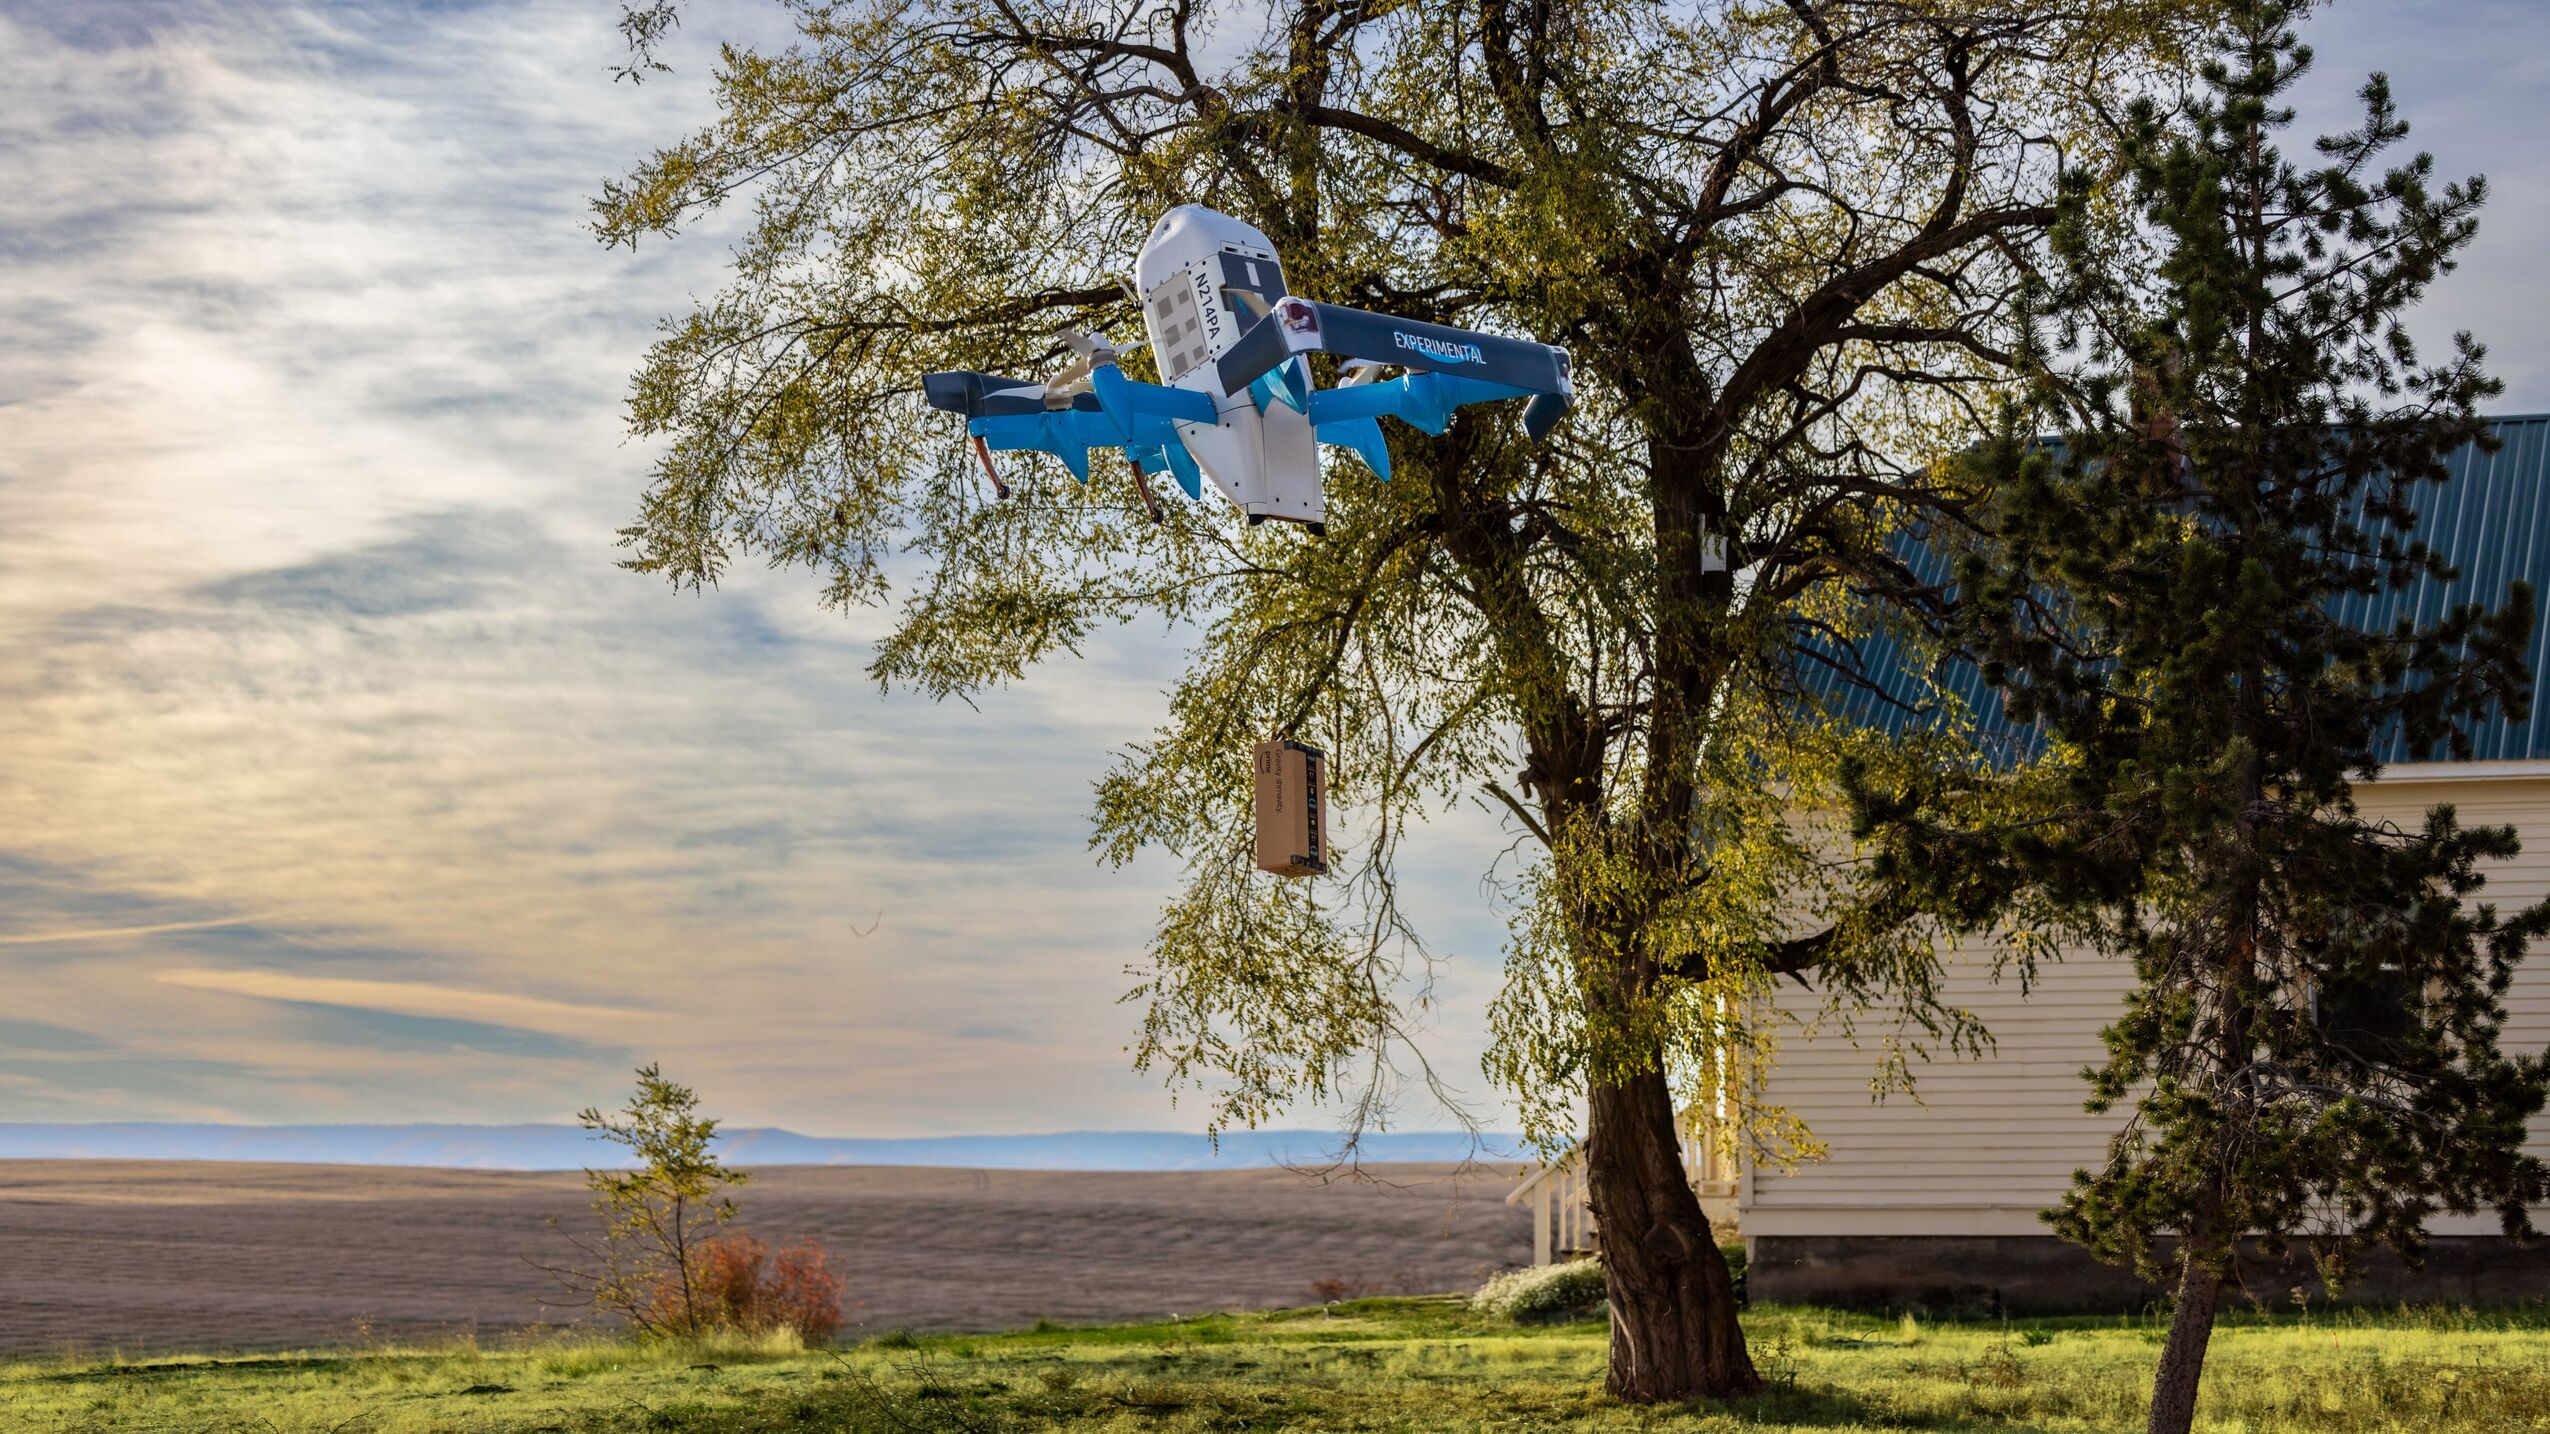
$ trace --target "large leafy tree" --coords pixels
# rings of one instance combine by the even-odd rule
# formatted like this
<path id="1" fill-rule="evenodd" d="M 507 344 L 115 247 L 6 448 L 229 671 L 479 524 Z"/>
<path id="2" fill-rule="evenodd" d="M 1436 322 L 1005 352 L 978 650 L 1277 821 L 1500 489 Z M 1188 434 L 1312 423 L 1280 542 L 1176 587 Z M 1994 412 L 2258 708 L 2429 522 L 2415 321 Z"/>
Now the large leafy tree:
<path id="1" fill-rule="evenodd" d="M 2134 966 L 2138 981 L 2092 1075 L 2091 1109 L 2130 1112 L 2101 1166 L 2082 1172 L 2051 1221 L 2062 1236 L 2177 1286 L 2148 1420 L 2156 1434 L 2189 1428 L 2219 1291 L 2252 1232 L 2273 1252 L 2311 1235 L 2333 1280 L 2350 1252 L 2378 1241 L 2414 1259 L 2430 1213 L 2495 1208 L 2511 1234 L 2528 1230 L 2524 1207 L 2550 1196 L 2550 1167 L 2521 1148 L 2550 1083 L 2542 1056 L 2501 1051 L 2502 996 L 2529 940 L 2550 931 L 2550 904 L 2506 916 L 2471 901 L 2486 863 L 2519 849 L 2510 827 L 2463 827 L 2445 805 L 2408 830 L 2360 813 L 2353 793 L 2390 752 L 2467 754 L 2474 725 L 2528 710 L 2529 590 L 2394 622 L 2402 590 L 2456 575 L 2415 533 L 2416 490 L 2446 478 L 2450 452 L 2488 437 L 2475 407 L 2498 391 L 2466 334 L 2443 363 L 2420 364 L 2402 321 L 2474 232 L 2481 183 L 2433 185 L 2426 155 L 2382 167 L 2406 132 L 2378 75 L 2365 87 L 2363 127 L 2319 142 L 2319 164 L 2296 166 L 2274 144 L 2292 114 L 2279 100 L 2307 65 L 2288 4 L 2245 0 L 2202 73 L 2207 92 L 2180 117 L 2139 107 L 2126 146 L 2139 232 L 2158 262 L 2130 265 L 2086 223 L 2061 227 L 2033 406 L 1975 464 L 1997 495 L 1998 541 L 1965 561 L 1956 630 L 2021 724 L 2036 723 L 2065 773 L 2057 801 L 2021 826 L 1959 830 L 1882 801 L 1869 814 L 1901 875 L 2022 891 L 2039 909 Z"/>
<path id="2" fill-rule="evenodd" d="M 2188 4 L 1901 0 L 1707 0 L 1684 6 L 1532 0 L 1285 0 L 1213 9 L 1187 0 L 798 0 L 792 49 L 723 54 L 717 119 L 604 192 L 599 232 L 629 244 L 733 199 L 754 205 L 728 290 L 670 326 L 636 377 L 633 426 L 664 446 L 630 541 L 639 570 L 705 584 L 739 554 L 821 571 L 837 604 L 900 604 L 875 676 L 942 696 L 1013 678 L 1107 624 L 1164 613 L 1192 637 L 1166 728 L 1127 749 L 1099 793 L 1098 842 L 1117 861 L 1155 845 L 1186 862 L 1142 975 L 1144 1064 L 1212 1088 L 1221 1120 L 1250 1122 L 1305 1097 L 1383 1107 L 1429 960 L 1395 899 L 1394 860 L 1413 823 L 1456 801 L 1492 803 L 1527 849 L 1511 875 L 1515 936 L 1491 1061 L 1542 1140 L 1563 1141 L 1580 1099 L 1614 1317 L 1610 1387 L 1643 1401 L 1755 1389 L 1723 1260 L 1677 1160 L 1676 1101 L 1738 1082 L 1769 1041 L 1747 1018 L 1768 980 L 1817 966 L 1835 1000 L 1911 1011 L 1915 1044 L 1976 1036 L 1940 999 L 1919 909 L 1865 889 L 1787 806 L 1812 802 L 1856 737 L 1824 722 L 1802 677 L 1873 604 L 1917 591 L 1888 534 L 1966 496 L 1920 459 L 2005 370 L 2012 294 L 2084 118 L 2141 75 Z M 1555 445 L 1535 451 L 1505 414 L 1470 409 L 1439 437 L 1393 432 L 1394 481 L 1334 469 L 1324 540 L 1190 504 L 1150 524 L 1127 477 L 1047 475 L 992 503 L 950 422 L 917 402 L 923 370 L 1034 371 L 1061 358 L 1058 325 L 1135 331 L 1119 273 L 1160 211 L 1195 200 L 1238 214 L 1273 236 L 1297 292 L 1414 317 L 1535 335 L 1573 349 L 1581 402 Z M 1295 733 L 1330 750 L 1347 860 L 1335 880 L 1289 886 L 1251 871 L 1245 814 L 1249 743 Z M 662 0 L 629 11 L 637 76 L 677 13 Z M 1940 754 L 1916 743 L 1864 758 L 1917 768 Z"/>

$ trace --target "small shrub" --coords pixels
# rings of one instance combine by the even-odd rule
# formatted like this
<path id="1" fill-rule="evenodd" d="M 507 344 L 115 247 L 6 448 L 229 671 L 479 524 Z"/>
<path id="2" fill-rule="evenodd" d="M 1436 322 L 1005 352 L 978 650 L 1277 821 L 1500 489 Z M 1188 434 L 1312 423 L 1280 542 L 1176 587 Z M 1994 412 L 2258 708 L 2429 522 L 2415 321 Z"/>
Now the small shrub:
<path id="1" fill-rule="evenodd" d="M 1546 1321 L 1593 1314 L 1602 1307 L 1607 1291 L 1600 1259 L 1585 1259 L 1516 1271 L 1491 1278 L 1472 1295 L 1471 1306 L 1477 1312 L 1520 1321 Z"/>
<path id="2" fill-rule="evenodd" d="M 810 1343 L 829 1342 L 842 1327 L 845 1278 L 830 1268 L 827 1253 L 821 1245 L 808 1238 L 773 1252 L 763 1282 L 764 1307 L 774 1324 L 795 1330 Z"/>
<path id="3" fill-rule="evenodd" d="M 687 1285 L 676 1271 L 661 1276 L 649 1299 L 665 1327 L 726 1331 L 758 1336 L 786 1329 L 810 1345 L 829 1342 L 841 1328 L 844 1279 L 829 1268 L 827 1252 L 811 1240 L 773 1250 L 757 1237 L 724 1232 L 697 1247 Z"/>
<path id="4" fill-rule="evenodd" d="M 2017 1389 L 2023 1382 L 2023 1369 L 2007 1337 L 1987 1346 L 1981 1358 L 1965 1367 L 1965 1375 L 1969 1382 L 1979 1388 Z"/>
<path id="5" fill-rule="evenodd" d="M 1758 1371 L 1770 1388 L 1784 1393 L 1793 1392 L 1797 1387 L 1800 1371 L 1800 1363 L 1788 1331 L 1784 1330 L 1763 1350 L 1757 1364 Z"/>

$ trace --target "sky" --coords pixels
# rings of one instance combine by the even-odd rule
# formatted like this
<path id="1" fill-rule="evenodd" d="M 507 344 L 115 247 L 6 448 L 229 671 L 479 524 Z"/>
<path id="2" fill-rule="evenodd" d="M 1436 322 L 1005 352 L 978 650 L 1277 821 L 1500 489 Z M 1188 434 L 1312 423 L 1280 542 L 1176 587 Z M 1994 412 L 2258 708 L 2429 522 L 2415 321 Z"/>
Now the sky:
<path id="1" fill-rule="evenodd" d="M 616 568 L 649 453 L 624 437 L 620 399 L 657 320 L 717 288 L 729 249 L 717 221 L 631 252 L 602 250 L 583 226 L 600 183 L 708 115 L 712 42 L 784 40 L 777 8 L 760 0 L 697 2 L 656 80 L 617 84 L 610 0 L 0 0 L 0 1121 L 551 1121 L 622 1092 L 635 1062 L 658 1059 L 732 1123 L 875 1136 L 1201 1127 L 1206 1110 L 1128 1068 L 1139 1011 L 1119 1002 L 1174 870 L 1163 860 L 1112 871 L 1086 851 L 1091 784 L 1162 716 L 1178 634 L 1129 628 L 971 708 L 879 691 L 861 675 L 882 619 L 822 610 L 813 577 L 745 569 L 703 597 Z M 2346 92 L 2378 66 L 2446 175 L 2486 171 L 2496 189 L 2479 242 L 2419 320 L 2421 334 L 2476 329 L 2509 387 L 2499 412 L 2550 410 L 2544 233 L 2550 233 L 2550 5 L 2358 0 L 2311 26 L 2321 72 L 2304 95 L 2306 127 L 2347 123 Z M 1427 1048 L 1494 1115 L 1476 1064 L 1504 926 L 1480 881 L 1505 842 L 1485 817 L 1457 817 L 1412 845 L 1415 914 L 1444 962 Z"/>

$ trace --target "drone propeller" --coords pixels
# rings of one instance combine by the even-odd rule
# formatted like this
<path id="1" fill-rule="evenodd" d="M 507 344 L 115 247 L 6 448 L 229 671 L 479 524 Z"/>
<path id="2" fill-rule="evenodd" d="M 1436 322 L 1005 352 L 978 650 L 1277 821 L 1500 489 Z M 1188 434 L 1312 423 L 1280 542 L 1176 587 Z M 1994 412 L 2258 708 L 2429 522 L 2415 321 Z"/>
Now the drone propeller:
<path id="1" fill-rule="evenodd" d="M 1045 384 L 1045 405 L 1053 409 L 1068 408 L 1076 395 L 1090 390 L 1090 376 L 1097 367 L 1119 364 L 1121 352 L 1104 335 L 1065 327 L 1059 331 L 1060 340 L 1074 356 Z"/>
<path id="2" fill-rule="evenodd" d="M 1059 337 L 1066 346 L 1083 360 L 1093 363 L 1114 361 L 1118 352 L 1113 343 L 1100 333 L 1076 330 L 1067 327 L 1059 331 Z"/>
<path id="3" fill-rule="evenodd" d="M 1074 356 L 1046 385 L 1045 401 L 1048 408 L 1068 408 L 1078 394 L 1093 391 L 1098 368 L 1119 366 L 1122 351 L 1102 333 L 1065 327 L 1058 330 L 1059 339 Z M 1157 524 L 1165 519 L 1138 461 L 1128 454 L 1133 480 L 1150 519 Z M 1130 347 L 1141 348 L 1141 342 Z"/>

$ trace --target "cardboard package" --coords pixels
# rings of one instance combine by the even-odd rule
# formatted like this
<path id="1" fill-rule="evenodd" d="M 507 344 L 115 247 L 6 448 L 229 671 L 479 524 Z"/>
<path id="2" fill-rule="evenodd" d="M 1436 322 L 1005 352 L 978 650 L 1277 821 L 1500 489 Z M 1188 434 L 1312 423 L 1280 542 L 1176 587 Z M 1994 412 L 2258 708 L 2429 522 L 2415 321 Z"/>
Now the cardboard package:
<path id="1" fill-rule="evenodd" d="M 1322 874 L 1326 869 L 1325 810 L 1325 758 L 1322 752 L 1295 741 L 1276 739 L 1259 744 L 1255 750 L 1256 864 L 1260 869 L 1288 877 Z"/>

